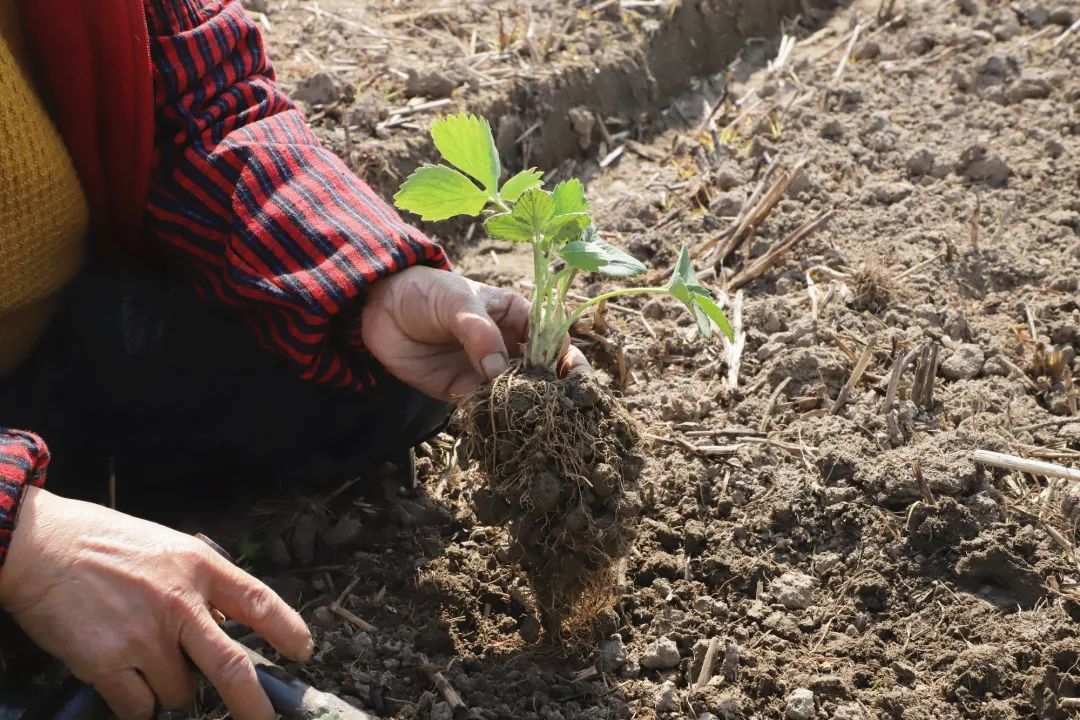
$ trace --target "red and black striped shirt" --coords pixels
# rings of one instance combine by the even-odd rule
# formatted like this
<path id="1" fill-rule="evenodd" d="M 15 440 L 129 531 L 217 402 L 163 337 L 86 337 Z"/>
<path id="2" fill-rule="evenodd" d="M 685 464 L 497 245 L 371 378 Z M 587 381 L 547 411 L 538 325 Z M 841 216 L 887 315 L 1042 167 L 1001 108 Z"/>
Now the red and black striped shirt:
<path id="1" fill-rule="evenodd" d="M 277 85 L 258 27 L 234 0 L 145 0 L 154 82 L 156 152 L 147 211 L 147 225 L 154 247 L 181 272 L 188 274 L 202 295 L 227 304 L 241 313 L 266 348 L 285 356 L 305 379 L 363 390 L 374 382 L 376 365 L 360 343 L 359 308 L 366 287 L 381 277 L 416 264 L 449 267 L 442 249 L 406 223 L 338 158 L 320 145 L 299 111 Z M 49 456 L 44 441 L 30 433 L 0 427 L 0 562 L 4 561 L 24 487 L 43 482 Z"/>

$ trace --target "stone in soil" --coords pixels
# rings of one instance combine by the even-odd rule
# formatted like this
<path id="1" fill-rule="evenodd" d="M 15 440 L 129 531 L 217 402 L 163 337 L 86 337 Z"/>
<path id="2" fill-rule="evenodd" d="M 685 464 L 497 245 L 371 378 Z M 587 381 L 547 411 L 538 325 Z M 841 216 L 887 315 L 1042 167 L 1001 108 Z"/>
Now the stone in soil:
<path id="1" fill-rule="evenodd" d="M 815 707 L 814 694 L 810 689 L 800 688 L 791 692 L 787 697 L 785 717 L 789 720 L 811 720 L 815 713 Z"/>
<path id="2" fill-rule="evenodd" d="M 894 204 L 909 196 L 914 190 L 914 186 L 910 183 L 902 181 L 896 181 L 894 182 L 879 183 L 870 187 L 870 192 L 874 199 L 880 203 L 888 205 Z"/>
<path id="3" fill-rule="evenodd" d="M 661 670 L 670 669 L 678 666 L 681 658 L 677 645 L 673 640 L 665 636 L 661 636 L 647 646 L 639 662 L 643 668 Z"/>
<path id="4" fill-rule="evenodd" d="M 1047 98 L 1051 92 L 1051 84 L 1046 78 L 1038 75 L 1030 75 L 1024 74 L 1006 90 L 1006 97 L 1010 103 L 1018 103 L 1026 100 Z"/>
<path id="5" fill-rule="evenodd" d="M 430 99 L 447 97 L 462 83 L 461 79 L 444 72 L 432 70 L 420 71 L 410 68 L 406 82 L 406 95 L 410 97 L 420 96 Z"/>
<path id="6" fill-rule="evenodd" d="M 810 576 L 796 571 L 788 571 L 773 581 L 771 589 L 777 601 L 790 610 L 801 610 L 810 607 L 813 603 L 817 581 Z"/>
<path id="7" fill-rule="evenodd" d="M 343 82 L 340 76 L 330 71 L 320 71 L 299 81 L 292 93 L 292 98 L 312 105 L 323 105 L 330 104 L 342 99 L 348 101 L 352 99 L 352 88 Z"/>
<path id="8" fill-rule="evenodd" d="M 925 147 L 920 147 L 913 152 L 908 158 L 906 162 L 906 167 L 909 172 L 914 175 L 929 175 L 935 167 L 936 156 L 931 150 Z"/>
<path id="9" fill-rule="evenodd" d="M 962 154 L 956 166 L 956 172 L 975 182 L 985 182 L 991 185 L 1002 185 L 1008 180 L 1012 173 L 1010 166 L 997 154 L 992 152 L 982 145 L 974 145 L 968 147 Z"/>
<path id="10" fill-rule="evenodd" d="M 314 609 L 311 614 L 311 618 L 314 624 L 321 628 L 328 629 L 334 628 L 338 625 L 339 621 L 336 615 L 329 610 L 326 606 L 319 606 Z"/>
<path id="11" fill-rule="evenodd" d="M 629 657 L 621 635 L 615 634 L 600 644 L 598 652 L 597 667 L 601 672 L 614 673 L 627 664 Z"/>
<path id="12" fill-rule="evenodd" d="M 328 546 L 333 547 L 347 546 L 356 542 L 362 531 L 363 527 L 361 522 L 356 518 L 349 516 L 343 516 L 330 528 L 323 533 L 323 540 Z"/>
<path id="13" fill-rule="evenodd" d="M 655 708 L 658 713 L 664 713 L 675 712 L 679 706 L 678 690 L 673 682 L 669 680 L 663 683 L 658 690 Z"/>
<path id="14" fill-rule="evenodd" d="M 1075 7 L 1068 5 L 1058 5 L 1051 10 L 1048 18 L 1049 22 L 1065 27 L 1071 26 L 1076 20 L 1078 11 Z"/>
<path id="15" fill-rule="evenodd" d="M 838 706 L 832 715 L 831 720 L 865 720 L 866 716 L 861 706 L 856 703 L 847 703 Z"/>
<path id="16" fill-rule="evenodd" d="M 953 351 L 942 363 L 940 367 L 940 372 L 943 377 L 949 380 L 966 380 L 976 377 L 981 370 L 985 361 L 985 354 L 980 346 L 972 344 L 962 344 Z"/>

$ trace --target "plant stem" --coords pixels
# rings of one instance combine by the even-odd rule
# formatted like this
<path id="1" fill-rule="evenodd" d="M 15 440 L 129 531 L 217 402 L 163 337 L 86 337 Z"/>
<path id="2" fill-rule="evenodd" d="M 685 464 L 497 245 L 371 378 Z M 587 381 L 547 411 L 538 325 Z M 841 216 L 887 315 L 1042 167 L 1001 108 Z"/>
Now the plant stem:
<path id="1" fill-rule="evenodd" d="M 533 237 L 534 283 L 533 296 L 529 314 L 530 330 L 530 335 L 525 355 L 527 365 L 536 366 L 542 366 L 542 360 L 541 349 L 543 345 L 544 313 L 544 306 L 548 289 L 548 283 L 549 267 L 546 255 L 541 245 L 542 238 Z"/>
<path id="2" fill-rule="evenodd" d="M 578 271 L 574 268 L 567 266 L 560 275 L 558 290 L 558 306 L 560 309 L 564 308 L 566 296 L 576 276 Z"/>
<path id="3" fill-rule="evenodd" d="M 558 337 L 569 331 L 575 322 L 591 307 L 601 302 L 622 296 L 644 294 L 669 294 L 669 289 L 662 287 L 646 287 L 642 288 L 623 288 L 602 294 L 583 303 L 574 310 L 560 328 Z"/>

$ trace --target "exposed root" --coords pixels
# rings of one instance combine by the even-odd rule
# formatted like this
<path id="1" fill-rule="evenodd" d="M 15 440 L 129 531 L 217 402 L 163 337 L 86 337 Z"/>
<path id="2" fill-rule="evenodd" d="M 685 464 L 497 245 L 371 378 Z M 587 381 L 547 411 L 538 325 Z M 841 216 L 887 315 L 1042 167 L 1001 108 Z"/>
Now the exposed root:
<path id="1" fill-rule="evenodd" d="M 479 391 L 461 409 L 458 419 L 463 435 L 464 456 L 477 463 L 487 483 L 474 493 L 474 506 L 479 521 L 492 525 L 508 523 L 513 544 L 510 557 L 520 562 L 533 588 L 544 627 L 550 640 L 584 640 L 583 628 L 613 602 L 614 562 L 628 552 L 641 506 L 636 487 L 645 460 L 639 449 L 639 433 L 632 418 L 616 399 L 591 377 L 578 375 L 559 380 L 526 372 L 516 365 Z"/>

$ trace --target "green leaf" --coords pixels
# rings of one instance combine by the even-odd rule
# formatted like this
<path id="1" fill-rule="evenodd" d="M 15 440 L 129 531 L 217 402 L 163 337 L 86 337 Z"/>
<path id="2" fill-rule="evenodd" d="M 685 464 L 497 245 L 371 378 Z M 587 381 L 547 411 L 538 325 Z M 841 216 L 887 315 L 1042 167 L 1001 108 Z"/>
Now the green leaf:
<path id="1" fill-rule="evenodd" d="M 712 321 L 729 340 L 734 340 L 734 334 L 726 315 L 723 311 L 714 301 L 711 297 L 706 294 L 695 294 L 694 298 L 698 308 L 705 312 Z"/>
<path id="2" fill-rule="evenodd" d="M 395 205 L 400 209 L 418 214 L 423 220 L 430 221 L 444 220 L 459 215 L 478 216 L 488 202 L 488 196 L 467 177 L 453 169 L 442 165 L 424 165 L 409 176 L 394 197 Z"/>
<path id="3" fill-rule="evenodd" d="M 672 282 L 677 278 L 682 280 L 685 285 L 699 285 L 695 272 L 692 266 L 692 262 L 687 248 L 683 246 L 673 272 Z"/>
<path id="4" fill-rule="evenodd" d="M 578 239 L 586 227 L 592 223 L 588 213 L 589 206 L 582 183 L 577 178 L 558 183 L 554 189 L 552 195 L 555 206 L 555 216 L 545 234 L 557 245 L 570 241 Z"/>
<path id="5" fill-rule="evenodd" d="M 592 221 L 589 215 L 585 213 L 575 213 L 571 214 L 556 215 L 548 225 L 544 234 L 557 245 L 580 238 L 584 230 L 590 226 Z"/>
<path id="6" fill-rule="evenodd" d="M 733 339 L 733 333 L 725 314 L 716 304 L 705 288 L 701 286 L 693 269 L 689 253 L 684 245 L 666 289 L 669 293 L 685 305 L 694 317 L 701 335 L 706 338 L 711 337 L 714 323 L 729 339 Z"/>
<path id="7" fill-rule="evenodd" d="M 685 305 L 695 319 L 700 334 L 707 339 L 711 337 L 712 329 L 710 318 L 699 306 L 696 301 L 696 296 L 681 278 L 676 276 L 668 286 L 668 290 L 671 295 Z"/>
<path id="8" fill-rule="evenodd" d="M 524 192 L 517 201 L 512 210 L 512 216 L 519 222 L 530 228 L 534 234 L 540 235 L 545 233 L 555 214 L 555 204 L 551 193 L 538 189 L 532 189 Z"/>
<path id="9" fill-rule="evenodd" d="M 488 218 L 484 224 L 485 229 L 490 236 L 494 238 L 511 242 L 532 242 L 534 238 L 533 229 L 528 225 L 522 222 L 510 213 L 502 213 Z"/>
<path id="10" fill-rule="evenodd" d="M 559 215 L 588 212 L 589 206 L 582 183 L 575 178 L 558 183 L 553 191 L 553 197 L 555 204 L 555 213 Z"/>
<path id="11" fill-rule="evenodd" d="M 501 199 L 508 202 L 513 202 L 517 201 L 521 194 L 527 190 L 541 187 L 543 183 L 542 179 L 543 173 L 533 168 L 521 171 L 506 181 L 499 192 Z"/>
<path id="12" fill-rule="evenodd" d="M 597 272 L 609 277 L 628 278 L 644 273 L 647 269 L 645 265 L 632 256 L 600 239 L 594 227 L 590 226 L 582 239 L 568 243 L 561 251 L 561 257 L 572 267 L 587 272 Z"/>
<path id="13" fill-rule="evenodd" d="M 501 166 L 490 126 L 487 120 L 468 113 L 462 113 L 441 118 L 432 125 L 431 135 L 435 145 L 445 160 L 476 180 L 486 189 L 489 196 L 495 197 L 498 189 L 498 181 L 501 174 Z"/>

